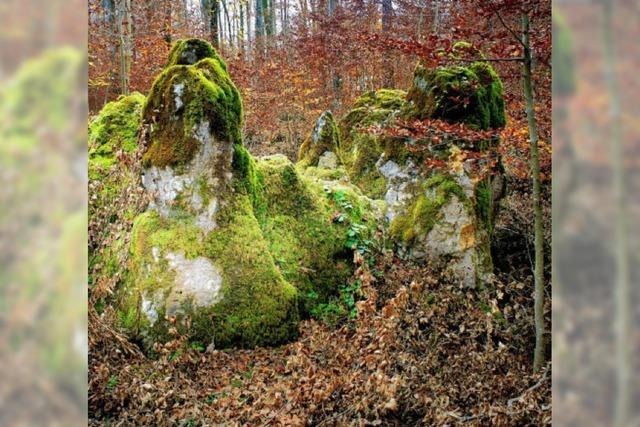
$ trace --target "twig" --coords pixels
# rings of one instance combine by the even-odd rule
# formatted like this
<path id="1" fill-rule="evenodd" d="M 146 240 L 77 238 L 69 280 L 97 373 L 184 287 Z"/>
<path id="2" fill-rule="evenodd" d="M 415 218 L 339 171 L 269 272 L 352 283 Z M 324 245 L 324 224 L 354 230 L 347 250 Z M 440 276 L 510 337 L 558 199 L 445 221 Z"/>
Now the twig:
<path id="1" fill-rule="evenodd" d="M 548 370 L 547 369 L 544 373 L 544 374 L 540 380 L 535 384 L 529 388 L 524 391 L 521 395 L 510 399 L 507 401 L 507 405 L 510 410 L 515 402 L 522 401 L 522 400 L 526 394 L 540 387 L 548 378 L 547 374 Z"/>
<path id="2" fill-rule="evenodd" d="M 513 36 L 524 48 L 528 48 L 527 47 L 523 42 L 518 34 L 512 29 L 508 26 L 502 17 L 497 9 L 494 9 L 494 12 L 500 21 L 501 23 Z"/>
<path id="3" fill-rule="evenodd" d="M 507 58 L 487 58 L 465 59 L 460 59 L 460 61 L 465 62 L 501 62 L 518 61 L 522 61 L 525 59 L 521 57 L 509 57 Z"/>

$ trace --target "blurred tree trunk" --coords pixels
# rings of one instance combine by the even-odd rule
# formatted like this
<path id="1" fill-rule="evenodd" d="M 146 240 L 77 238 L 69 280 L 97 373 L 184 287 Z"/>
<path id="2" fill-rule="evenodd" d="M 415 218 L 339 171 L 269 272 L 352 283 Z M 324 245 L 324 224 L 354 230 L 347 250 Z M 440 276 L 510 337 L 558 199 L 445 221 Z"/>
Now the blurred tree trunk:
<path id="1" fill-rule="evenodd" d="M 614 39 L 613 20 L 613 0 L 603 0 L 603 42 L 605 63 L 604 68 L 609 101 L 610 134 L 608 143 L 611 147 L 611 159 L 613 171 L 613 193 L 616 216 L 615 226 L 616 270 L 615 293 L 616 315 L 615 329 L 616 343 L 616 360 L 617 378 L 615 402 L 615 426 L 620 427 L 631 424 L 632 384 L 633 373 L 632 368 L 632 352 L 630 342 L 632 326 L 629 258 L 627 235 L 627 221 L 625 197 L 626 192 L 625 179 L 624 152 L 621 115 L 620 96 L 616 74 L 616 43 Z"/>
<path id="2" fill-rule="evenodd" d="M 231 48 L 233 49 L 233 39 L 234 37 L 231 26 L 231 20 L 230 18 L 225 0 L 220 0 L 224 12 L 225 18 L 227 25 L 227 32 L 228 32 L 227 36 L 228 42 Z"/>
<path id="3" fill-rule="evenodd" d="M 263 0 L 255 0 L 255 30 L 256 40 L 257 40 L 263 37 L 265 33 L 264 13 L 263 10 Z"/>
<path id="4" fill-rule="evenodd" d="M 533 60 L 530 45 L 530 28 L 529 15 L 525 11 L 522 15 L 522 43 L 524 48 L 523 63 L 523 84 L 529 132 L 530 146 L 530 158 L 533 189 L 534 221 L 534 229 L 535 263 L 534 270 L 535 298 L 534 309 L 536 337 L 533 366 L 534 372 L 538 372 L 545 362 L 545 335 L 544 312 L 544 272 L 543 233 L 539 153 L 538 145 L 539 139 L 535 113 L 535 105 L 532 78 L 532 72 Z"/>

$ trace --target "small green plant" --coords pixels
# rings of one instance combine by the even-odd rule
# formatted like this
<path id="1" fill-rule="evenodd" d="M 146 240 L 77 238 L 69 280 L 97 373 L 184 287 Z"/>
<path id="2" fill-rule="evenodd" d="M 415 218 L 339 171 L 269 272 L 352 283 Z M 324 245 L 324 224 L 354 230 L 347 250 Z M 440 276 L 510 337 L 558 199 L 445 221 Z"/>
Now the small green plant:
<path id="1" fill-rule="evenodd" d="M 356 302 L 362 297 L 361 288 L 361 282 L 357 280 L 350 284 L 345 285 L 339 288 L 339 296 L 327 303 L 319 304 L 311 310 L 312 316 L 322 321 L 332 327 L 337 326 L 341 321 L 354 319 L 357 315 L 357 311 Z"/>
<path id="2" fill-rule="evenodd" d="M 111 391 L 117 386 L 118 382 L 118 377 L 115 375 L 111 375 L 107 382 L 106 389 L 107 387 L 107 390 Z"/>
<path id="3" fill-rule="evenodd" d="M 199 352 L 204 352 L 206 348 L 203 343 L 202 343 L 198 341 L 195 341 L 191 343 L 190 348 Z"/>

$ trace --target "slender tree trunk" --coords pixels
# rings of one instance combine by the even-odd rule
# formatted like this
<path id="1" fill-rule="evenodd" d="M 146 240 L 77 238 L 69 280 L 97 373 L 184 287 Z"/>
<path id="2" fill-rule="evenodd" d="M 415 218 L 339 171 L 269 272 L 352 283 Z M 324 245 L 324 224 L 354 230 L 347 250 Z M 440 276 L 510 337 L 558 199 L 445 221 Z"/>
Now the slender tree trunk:
<path id="1" fill-rule="evenodd" d="M 392 30 L 393 22 L 393 7 L 392 0 L 382 0 L 382 33 L 388 36 Z M 392 60 L 389 56 L 388 50 L 384 55 L 383 63 L 384 69 L 383 85 L 388 88 L 392 88 L 394 85 L 394 65 Z"/>
<path id="2" fill-rule="evenodd" d="M 219 17 L 219 5 L 218 0 L 208 0 L 208 10 L 209 26 L 210 36 L 211 42 L 216 49 L 220 49 L 220 40 Z"/>
<path id="3" fill-rule="evenodd" d="M 437 34 L 440 21 L 440 0 L 433 0 L 434 6 L 433 4 L 434 12 L 434 16 L 432 30 L 435 34 L 436 32 Z"/>
<path id="4" fill-rule="evenodd" d="M 117 0 L 116 7 L 116 25 L 118 33 L 119 43 L 120 80 L 121 89 L 121 93 L 125 95 L 129 95 L 130 77 L 130 72 L 132 57 L 132 44 L 131 37 L 132 33 L 131 10 L 131 0 Z"/>
<path id="5" fill-rule="evenodd" d="M 239 12 L 238 32 L 238 38 L 237 43 L 240 50 L 242 54 L 244 54 L 245 38 L 245 26 L 244 28 L 245 23 L 244 4 L 243 2 L 239 2 L 238 6 Z"/>
<path id="6" fill-rule="evenodd" d="M 617 376 L 615 414 L 615 427 L 629 426 L 632 400 L 632 352 L 630 342 L 631 320 L 631 302 L 629 260 L 627 236 L 627 220 L 625 198 L 625 174 L 619 87 L 616 75 L 616 61 L 614 33 L 612 28 L 613 8 L 613 0 L 604 0 L 603 5 L 603 23 L 604 65 L 609 101 L 610 134 L 608 143 L 611 147 L 611 159 L 613 171 L 613 192 L 616 215 L 615 228 L 616 270 L 615 295 L 616 309 L 615 335 L 616 339 L 616 360 Z"/>
<path id="7" fill-rule="evenodd" d="M 263 37 L 265 33 L 264 13 L 263 8 L 263 0 L 255 0 L 255 30 L 256 40 Z"/>
<path id="8" fill-rule="evenodd" d="M 532 69 L 533 61 L 530 46 L 530 38 L 529 34 L 530 28 L 529 17 L 527 13 L 522 13 L 522 41 L 524 46 L 523 77 L 524 95 L 526 102 L 526 110 L 528 122 L 531 157 L 530 161 L 533 189 L 535 243 L 535 261 L 534 272 L 535 294 L 535 318 L 536 340 L 534 354 L 533 369 L 537 373 L 544 364 L 545 354 L 544 296 L 544 273 L 543 232 L 541 198 L 540 169 L 538 143 L 539 139 L 535 115 L 533 86 L 532 79 Z"/>
<path id="9" fill-rule="evenodd" d="M 169 0 L 164 2 L 163 28 L 162 29 L 163 37 L 168 46 L 171 47 L 172 41 L 172 29 L 173 25 L 172 18 L 172 10 L 173 8 L 171 0 Z"/>
<path id="10" fill-rule="evenodd" d="M 227 36 L 230 47 L 233 48 L 233 35 L 231 27 L 231 22 L 227 7 L 225 0 L 220 0 L 224 13 L 227 24 L 227 29 L 228 33 Z"/>

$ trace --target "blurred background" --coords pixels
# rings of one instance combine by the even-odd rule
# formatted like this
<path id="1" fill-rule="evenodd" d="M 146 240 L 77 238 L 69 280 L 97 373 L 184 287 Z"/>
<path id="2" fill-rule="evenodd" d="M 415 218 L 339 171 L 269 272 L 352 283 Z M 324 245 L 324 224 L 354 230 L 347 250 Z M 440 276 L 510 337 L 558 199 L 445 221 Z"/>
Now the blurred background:
<path id="1" fill-rule="evenodd" d="M 637 74 L 640 52 L 637 41 L 640 30 L 640 2 L 624 0 L 583 1 L 573 0 L 554 1 L 553 39 L 553 316 L 553 400 L 554 424 L 572 426 L 640 426 L 638 366 L 640 350 L 638 345 L 640 249 L 639 228 L 640 208 L 640 147 L 640 123 L 638 119 L 640 84 Z"/>
<path id="2" fill-rule="evenodd" d="M 73 426 L 86 424 L 87 339 L 86 272 L 86 179 L 87 61 L 86 56 L 87 30 L 86 3 L 79 0 L 1 0 L 0 5 L 0 426 Z"/>

